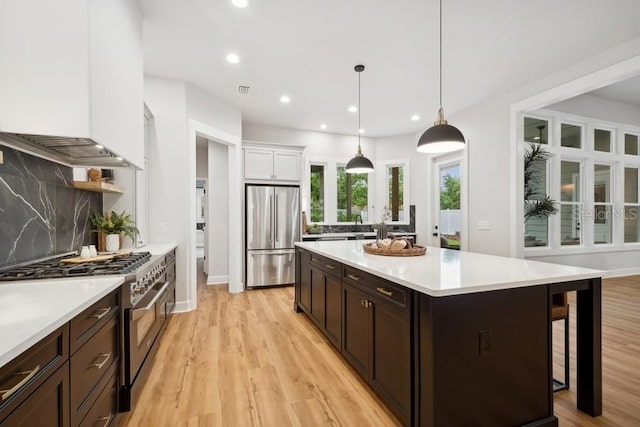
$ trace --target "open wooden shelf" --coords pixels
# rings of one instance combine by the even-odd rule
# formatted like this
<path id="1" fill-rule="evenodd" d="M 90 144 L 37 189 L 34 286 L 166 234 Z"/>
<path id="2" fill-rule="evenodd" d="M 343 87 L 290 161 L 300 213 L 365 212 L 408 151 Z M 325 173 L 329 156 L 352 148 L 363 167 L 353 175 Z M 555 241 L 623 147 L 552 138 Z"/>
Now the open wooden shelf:
<path id="1" fill-rule="evenodd" d="M 120 194 L 124 193 L 124 190 L 116 185 L 108 183 L 101 181 L 74 181 L 74 188 L 79 189 L 97 192 L 104 193 L 116 193 Z"/>

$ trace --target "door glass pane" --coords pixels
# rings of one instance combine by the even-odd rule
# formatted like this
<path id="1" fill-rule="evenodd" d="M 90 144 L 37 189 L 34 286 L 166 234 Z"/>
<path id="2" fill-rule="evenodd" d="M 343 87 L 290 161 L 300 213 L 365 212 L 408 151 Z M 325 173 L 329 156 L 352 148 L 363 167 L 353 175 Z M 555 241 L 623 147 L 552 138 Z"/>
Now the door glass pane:
<path id="1" fill-rule="evenodd" d="M 624 203 L 638 203 L 638 168 L 625 168 L 624 179 Z"/>
<path id="2" fill-rule="evenodd" d="M 625 154 L 632 155 L 638 155 L 638 137 L 637 135 L 625 134 L 624 140 L 625 146 Z"/>
<path id="3" fill-rule="evenodd" d="M 561 161 L 561 202 L 575 202 L 580 201 L 580 162 L 565 161 Z"/>
<path id="4" fill-rule="evenodd" d="M 606 244 L 612 242 L 612 205 L 595 205 L 594 210 L 594 244 Z"/>
<path id="5" fill-rule="evenodd" d="M 391 212 L 391 221 L 404 221 L 405 217 L 404 212 L 404 202 L 403 185 L 404 181 L 403 176 L 403 166 L 389 166 L 387 169 L 387 185 L 389 198 L 387 206 Z"/>
<path id="6" fill-rule="evenodd" d="M 548 143 L 548 121 L 534 118 L 524 117 L 524 140 L 528 142 L 546 144 Z"/>
<path id="7" fill-rule="evenodd" d="M 611 151 L 611 131 L 598 129 L 594 129 L 594 151 L 609 152 Z"/>
<path id="8" fill-rule="evenodd" d="M 457 163 L 440 168 L 440 218 L 439 225 L 440 229 L 441 247 L 452 249 L 460 249 L 461 214 L 460 207 L 460 164 Z"/>
<path id="9" fill-rule="evenodd" d="M 310 176 L 310 218 L 311 222 L 324 222 L 324 173 L 325 167 L 322 165 L 311 165 Z"/>
<path id="10" fill-rule="evenodd" d="M 577 148 L 581 148 L 581 132 L 582 128 L 579 126 L 567 124 L 561 124 L 561 146 L 564 147 Z"/>
<path id="11" fill-rule="evenodd" d="M 624 231 L 624 242 L 627 243 L 639 242 L 638 233 L 640 229 L 640 224 L 639 217 L 640 211 L 638 206 L 625 206 Z"/>
<path id="12" fill-rule="evenodd" d="M 527 219 L 525 223 L 525 247 L 547 246 L 548 234 L 548 217 L 533 217 Z"/>
<path id="13" fill-rule="evenodd" d="M 581 242 L 581 226 L 580 222 L 581 214 L 580 204 L 564 204 L 560 206 L 561 234 L 561 245 L 579 245 Z"/>
<path id="14" fill-rule="evenodd" d="M 594 167 L 594 203 L 607 203 L 611 201 L 610 196 L 610 165 L 599 165 L 595 164 Z"/>

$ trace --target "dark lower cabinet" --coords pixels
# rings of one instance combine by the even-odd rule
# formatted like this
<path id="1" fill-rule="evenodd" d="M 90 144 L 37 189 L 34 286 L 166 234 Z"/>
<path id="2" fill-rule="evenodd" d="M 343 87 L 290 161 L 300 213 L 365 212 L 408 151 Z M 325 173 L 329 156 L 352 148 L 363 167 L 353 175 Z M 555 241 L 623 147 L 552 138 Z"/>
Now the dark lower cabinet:
<path id="1" fill-rule="evenodd" d="M 341 346 L 342 326 L 342 284 L 340 280 L 332 276 L 325 275 L 325 328 L 329 339 L 338 350 Z"/>
<path id="2" fill-rule="evenodd" d="M 343 339 L 342 354 L 351 364 L 371 385 L 379 396 L 405 425 L 411 424 L 412 373 L 411 340 L 411 323 L 409 314 L 395 308 L 374 294 L 364 292 L 344 282 L 343 287 L 344 308 Z"/>
<path id="3" fill-rule="evenodd" d="M 297 255 L 298 253 L 296 276 L 300 276 L 296 283 L 296 294 L 298 307 L 306 312 L 310 312 L 311 306 L 311 273 L 310 266 L 311 254 L 308 252 L 303 250 L 297 249 Z"/>
<path id="4" fill-rule="evenodd" d="M 67 427 L 70 425 L 69 408 L 69 366 L 67 362 L 62 366 L 45 381 L 4 420 L 0 419 L 0 425 L 3 427 L 30 427 L 34 426 L 43 427 Z"/>
<path id="5" fill-rule="evenodd" d="M 347 360 L 363 377 L 368 378 L 369 369 L 370 343 L 371 339 L 370 332 L 370 313 L 364 303 L 368 296 L 352 286 L 345 284 L 343 288 L 344 313 L 343 322 L 343 337 L 342 354 Z"/>
<path id="6" fill-rule="evenodd" d="M 320 328 L 324 328 L 325 320 L 325 286 L 324 275 L 322 271 L 314 267 L 310 267 L 311 275 L 310 284 L 311 282 L 311 302 L 309 315 Z"/>

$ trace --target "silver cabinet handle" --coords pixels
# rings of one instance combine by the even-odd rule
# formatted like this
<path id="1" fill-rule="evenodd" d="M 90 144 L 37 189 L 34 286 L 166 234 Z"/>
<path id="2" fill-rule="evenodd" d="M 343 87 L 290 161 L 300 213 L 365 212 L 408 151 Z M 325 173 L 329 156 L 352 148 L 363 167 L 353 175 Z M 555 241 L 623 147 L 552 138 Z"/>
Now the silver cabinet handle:
<path id="1" fill-rule="evenodd" d="M 350 274 L 348 274 L 348 277 L 353 280 L 358 281 L 360 280 L 360 277 L 356 275 Z"/>
<path id="2" fill-rule="evenodd" d="M 386 289 L 382 287 L 377 287 L 376 290 L 381 293 L 387 296 L 391 297 L 393 294 L 393 292 Z"/>
<path id="3" fill-rule="evenodd" d="M 4 390 L 0 390 L 1 396 L 2 401 L 6 400 L 19 390 L 33 378 L 40 369 L 40 365 L 38 365 L 30 371 L 23 371 L 13 374 L 17 376 L 22 375 L 26 376 L 14 386 L 12 388 Z"/>
<path id="4" fill-rule="evenodd" d="M 102 368 L 107 362 L 110 358 L 111 356 L 111 352 L 104 354 L 99 354 L 98 357 L 101 357 L 105 359 L 100 363 L 94 363 L 89 366 L 90 368 L 95 367 L 99 369 L 103 369 Z"/>
<path id="5" fill-rule="evenodd" d="M 165 293 L 170 284 L 169 282 L 165 282 L 165 283 L 158 293 L 154 297 L 147 305 L 146 307 L 131 310 L 131 314 L 133 321 L 143 316 L 147 312 L 153 308 L 156 303 Z"/>
<path id="6" fill-rule="evenodd" d="M 333 270 L 337 267 L 335 265 L 327 264 L 325 264 L 325 267 L 331 270 Z"/>
<path id="7" fill-rule="evenodd" d="M 106 308 L 101 308 L 96 310 L 96 312 L 97 313 L 92 315 L 89 317 L 94 317 L 98 320 L 99 320 L 105 316 L 111 310 L 111 306 L 110 306 Z M 99 311 L 101 313 L 97 314 Z"/>

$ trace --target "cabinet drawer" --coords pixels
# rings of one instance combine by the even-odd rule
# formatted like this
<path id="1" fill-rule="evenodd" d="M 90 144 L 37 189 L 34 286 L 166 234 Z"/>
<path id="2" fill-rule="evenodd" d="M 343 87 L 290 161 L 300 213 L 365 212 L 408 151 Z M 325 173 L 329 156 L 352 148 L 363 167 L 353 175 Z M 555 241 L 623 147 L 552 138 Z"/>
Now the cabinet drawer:
<path id="1" fill-rule="evenodd" d="M 71 412 L 72 424 L 76 425 L 84 416 L 95 398 L 95 394 L 92 390 L 100 380 L 109 372 L 114 372 L 110 369 L 118 357 L 118 317 L 111 317 L 103 327 L 81 348 L 71 357 L 70 367 L 71 377 Z"/>
<path id="2" fill-rule="evenodd" d="M 0 419 L 14 409 L 68 359 L 69 339 L 68 325 L 66 324 L 27 350 L 15 359 L 0 369 Z"/>
<path id="3" fill-rule="evenodd" d="M 326 257 L 321 256 L 311 252 L 311 259 L 310 264 L 320 269 L 326 273 L 335 277 L 340 278 L 341 276 L 341 263 L 330 259 Z"/>
<path id="4" fill-rule="evenodd" d="M 387 301 L 399 308 L 407 310 L 410 308 L 410 290 L 396 284 L 392 283 L 356 269 L 346 266 L 343 269 L 344 273 L 343 280 L 367 292 L 379 300 Z"/>
<path id="5" fill-rule="evenodd" d="M 113 292 L 97 302 L 70 321 L 71 347 L 72 354 L 79 348 L 104 324 L 119 310 L 119 292 Z"/>
<path id="6" fill-rule="evenodd" d="M 107 427 L 111 425 L 115 425 L 114 422 L 118 409 L 117 402 L 117 393 L 118 389 L 117 376 L 115 373 L 107 381 L 97 398 L 95 403 L 91 408 L 84 419 L 80 424 L 80 427 Z"/>

